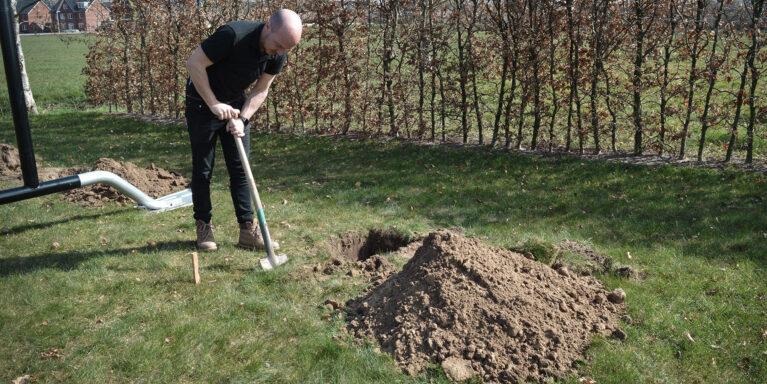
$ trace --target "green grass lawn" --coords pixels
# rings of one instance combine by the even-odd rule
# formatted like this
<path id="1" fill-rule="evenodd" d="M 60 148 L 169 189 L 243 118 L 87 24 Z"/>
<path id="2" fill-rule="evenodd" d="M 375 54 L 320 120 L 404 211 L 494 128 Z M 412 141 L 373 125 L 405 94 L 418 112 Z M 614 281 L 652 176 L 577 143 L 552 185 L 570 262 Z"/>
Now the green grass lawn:
<path id="1" fill-rule="evenodd" d="M 190 255 L 194 230 L 190 208 L 157 215 L 115 205 L 87 210 L 53 195 L 0 207 L 4 233 L 0 239 L 0 308 L 0 376 L 4 382 L 28 372 L 43 382 L 111 382 L 128 381 L 169 382 L 421 382 L 442 380 L 437 372 L 413 380 L 399 373 L 390 358 L 342 337 L 342 320 L 323 321 L 319 305 L 327 298 L 351 299 L 363 289 L 361 282 L 341 275 L 319 282 L 307 269 L 327 257 L 322 244 L 329 236 L 346 231 L 388 227 L 417 232 L 457 225 L 495 245 L 510 246 L 531 238 L 552 242 L 568 239 L 586 241 L 622 264 L 630 264 L 649 273 L 645 281 L 635 282 L 602 275 L 607 286 L 625 288 L 633 324 L 623 324 L 630 338 L 624 343 L 601 339 L 587 352 L 592 361 L 580 372 L 602 383 L 649 382 L 761 382 L 767 374 L 765 254 L 767 247 L 765 175 L 663 167 L 658 169 L 566 159 L 538 158 L 463 149 L 275 135 L 256 135 L 253 140 L 255 174 L 262 187 L 270 225 L 292 262 L 270 273 L 255 270 L 260 255 L 235 249 L 236 228 L 223 165 L 217 166 L 213 195 L 220 252 L 202 257 L 202 286 L 192 285 Z M 53 112 L 34 118 L 36 149 L 49 165 L 79 165 L 107 155 L 144 165 L 152 163 L 189 174 L 188 151 L 182 126 L 158 126 L 125 120 L 94 112 Z M 0 140 L 9 142 L 13 138 L 5 119 Z M 60 350 L 61 358 L 41 358 L 51 347 Z"/>
<path id="2" fill-rule="evenodd" d="M 83 107 L 86 101 L 84 87 L 86 78 L 82 73 L 89 42 L 93 38 L 88 35 L 82 34 L 72 34 L 70 35 L 22 35 L 22 48 L 24 52 L 31 86 L 38 108 L 45 109 L 56 107 L 67 107 L 72 108 Z M 10 113 L 6 80 L 4 73 L 0 78 L 0 114 L 5 115 Z"/>

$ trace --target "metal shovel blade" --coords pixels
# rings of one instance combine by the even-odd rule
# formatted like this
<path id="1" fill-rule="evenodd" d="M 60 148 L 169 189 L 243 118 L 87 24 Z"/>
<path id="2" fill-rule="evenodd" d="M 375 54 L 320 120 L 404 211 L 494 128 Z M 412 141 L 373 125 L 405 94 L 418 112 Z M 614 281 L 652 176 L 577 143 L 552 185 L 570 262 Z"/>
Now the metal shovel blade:
<path id="1" fill-rule="evenodd" d="M 271 270 L 275 267 L 284 264 L 288 261 L 288 258 L 286 254 L 279 254 L 274 257 L 276 264 L 272 264 L 272 263 L 268 257 L 260 259 L 260 264 L 262 269 L 265 270 Z"/>

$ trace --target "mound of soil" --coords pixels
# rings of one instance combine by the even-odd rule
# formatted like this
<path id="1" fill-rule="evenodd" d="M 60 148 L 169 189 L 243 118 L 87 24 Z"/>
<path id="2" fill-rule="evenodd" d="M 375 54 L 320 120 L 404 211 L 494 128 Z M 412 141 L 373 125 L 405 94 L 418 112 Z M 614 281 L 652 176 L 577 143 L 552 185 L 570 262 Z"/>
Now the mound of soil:
<path id="1" fill-rule="evenodd" d="M 74 167 L 69 168 L 43 167 L 38 168 L 38 174 L 40 181 L 47 181 L 88 171 L 102 170 L 112 172 L 123 178 L 151 197 L 156 198 L 185 188 L 188 184 L 185 178 L 177 173 L 169 171 L 151 164 L 149 168 L 141 168 L 129 162 L 122 162 L 109 158 L 100 158 L 91 169 Z M 99 184 L 63 192 L 65 197 L 68 201 L 76 202 L 84 206 L 101 206 L 108 201 L 113 201 L 122 204 L 132 204 L 133 200 L 122 194 L 112 187 Z M 21 175 L 19 152 L 14 146 L 0 143 L 0 178 L 9 179 L 19 179 Z"/>
<path id="2" fill-rule="evenodd" d="M 617 328 L 625 296 L 622 290 L 607 292 L 595 278 L 569 273 L 565 267 L 557 270 L 510 251 L 484 245 L 477 240 L 447 231 L 439 231 L 430 234 L 402 270 L 362 296 L 347 303 L 347 328 L 359 338 L 374 338 L 384 351 L 391 353 L 404 371 L 415 374 L 425 369 L 429 363 L 441 364 L 447 374 L 457 380 L 478 376 L 488 382 L 516 383 L 528 380 L 539 381 L 546 377 L 560 377 L 572 371 L 574 362 L 580 359 L 594 334 L 626 336 Z"/>
<path id="3" fill-rule="evenodd" d="M 109 171 L 123 178 L 151 197 L 155 198 L 186 188 L 187 180 L 179 174 L 161 168 L 151 164 L 149 168 L 141 168 L 130 162 L 122 162 L 109 158 L 100 158 L 91 170 Z M 67 191 L 64 197 L 69 201 L 76 202 L 85 206 L 101 206 L 108 201 L 113 201 L 119 204 L 134 204 L 133 200 L 122 194 L 118 190 L 106 185 L 98 184 Z"/>
<path id="4" fill-rule="evenodd" d="M 7 178 L 18 178 L 21 173 L 19 157 L 19 152 L 14 146 L 6 144 L 0 143 L 0 177 Z"/>

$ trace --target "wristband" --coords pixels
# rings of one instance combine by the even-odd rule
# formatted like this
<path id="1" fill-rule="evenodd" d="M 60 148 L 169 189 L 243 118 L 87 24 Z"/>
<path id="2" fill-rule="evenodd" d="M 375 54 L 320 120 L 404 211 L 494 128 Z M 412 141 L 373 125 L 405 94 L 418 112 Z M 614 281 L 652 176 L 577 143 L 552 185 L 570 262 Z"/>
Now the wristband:
<path id="1" fill-rule="evenodd" d="M 240 117 L 241 122 L 242 120 L 243 126 L 243 127 L 247 127 L 249 123 L 249 119 L 248 119 L 244 117 Z"/>

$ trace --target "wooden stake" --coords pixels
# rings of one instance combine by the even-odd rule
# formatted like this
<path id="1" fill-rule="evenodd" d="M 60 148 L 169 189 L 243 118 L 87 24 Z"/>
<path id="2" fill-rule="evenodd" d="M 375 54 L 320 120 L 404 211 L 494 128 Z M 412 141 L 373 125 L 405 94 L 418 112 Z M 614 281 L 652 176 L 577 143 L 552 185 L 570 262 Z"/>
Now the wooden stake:
<path id="1" fill-rule="evenodd" d="M 192 257 L 194 276 L 194 281 L 196 285 L 199 285 L 201 280 L 200 278 L 199 267 L 198 253 L 197 252 L 193 252 L 191 253 Z"/>

